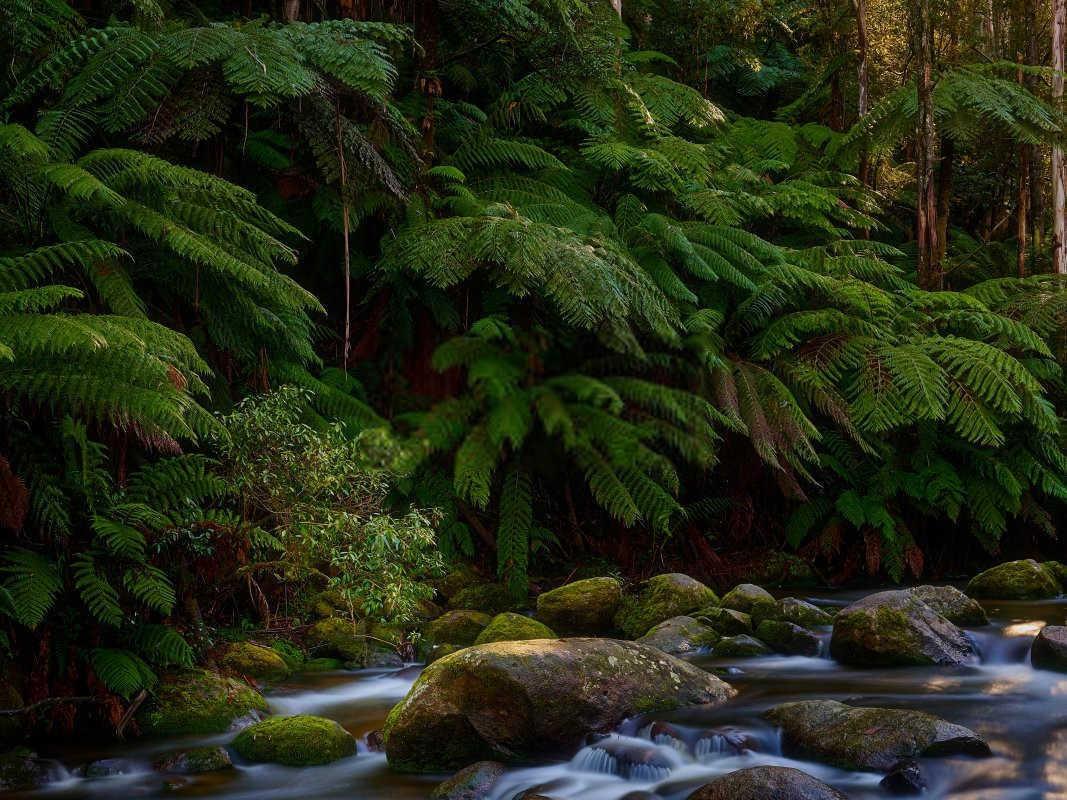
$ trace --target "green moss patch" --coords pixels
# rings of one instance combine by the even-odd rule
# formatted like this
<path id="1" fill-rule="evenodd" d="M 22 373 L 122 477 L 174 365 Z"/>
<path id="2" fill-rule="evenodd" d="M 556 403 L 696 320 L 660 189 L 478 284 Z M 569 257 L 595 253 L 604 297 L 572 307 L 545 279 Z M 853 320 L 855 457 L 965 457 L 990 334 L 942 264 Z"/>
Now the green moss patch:
<path id="1" fill-rule="evenodd" d="M 506 612 L 498 615 L 484 628 L 475 640 L 475 644 L 483 644 L 492 642 L 558 638 L 555 633 L 548 627 L 542 623 L 523 615 L 510 612 Z"/>
<path id="2" fill-rule="evenodd" d="M 268 704 L 259 693 L 242 681 L 205 670 L 188 670 L 163 676 L 157 687 L 154 700 L 137 717 L 140 726 L 147 733 L 157 735 L 171 735 L 221 733 L 228 730 L 233 720 L 253 712 L 265 712 Z"/>
<path id="3" fill-rule="evenodd" d="M 233 747 L 241 756 L 251 761 L 276 763 L 291 766 L 308 766 L 325 764 L 353 755 L 356 751 L 356 741 L 346 730 L 333 720 L 307 715 L 268 718 L 245 729 L 234 739 Z"/>

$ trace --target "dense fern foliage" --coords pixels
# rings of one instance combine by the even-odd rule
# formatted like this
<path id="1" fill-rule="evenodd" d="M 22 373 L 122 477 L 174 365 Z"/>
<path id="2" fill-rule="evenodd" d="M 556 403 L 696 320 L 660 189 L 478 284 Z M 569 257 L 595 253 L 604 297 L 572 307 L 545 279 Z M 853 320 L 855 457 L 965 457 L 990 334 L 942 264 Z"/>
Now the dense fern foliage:
<path id="1" fill-rule="evenodd" d="M 19 0 L 0 9 L 4 70 L 0 82 L 0 485 L 0 644 L 54 679 L 76 652 L 81 682 L 129 698 L 212 643 L 211 625 L 275 617 L 293 590 L 335 589 L 378 621 L 414 616 L 436 545 L 446 557 L 483 560 L 517 596 L 534 576 L 595 555 L 639 573 L 655 559 L 712 575 L 776 551 L 807 561 L 828 577 L 946 575 L 1001 552 L 1036 554 L 1053 547 L 1066 496 L 1062 372 L 1067 285 L 1051 273 L 1039 160 L 1063 143 L 1064 118 L 1047 69 L 975 45 L 949 12 L 929 104 L 939 138 L 937 288 L 918 279 L 915 161 L 924 96 L 906 43 L 876 37 L 870 103 L 857 113 L 851 6 L 632 0 L 621 15 L 600 0 L 320 2 L 185 4 Z M 367 467 L 383 441 L 399 463 Z M 374 585 L 370 572 L 392 575 L 393 595 Z M 1028 163 L 1017 193 L 1006 168 Z M 296 485 L 304 468 L 326 483 Z M 245 399 L 290 384 L 268 400 Z"/>

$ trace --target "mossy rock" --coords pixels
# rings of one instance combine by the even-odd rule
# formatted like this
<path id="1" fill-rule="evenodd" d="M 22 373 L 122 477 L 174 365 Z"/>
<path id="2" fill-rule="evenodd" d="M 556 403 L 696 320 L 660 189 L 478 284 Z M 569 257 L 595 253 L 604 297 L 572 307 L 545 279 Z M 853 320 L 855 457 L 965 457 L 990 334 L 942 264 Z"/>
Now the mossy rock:
<path id="1" fill-rule="evenodd" d="M 775 598 L 763 588 L 755 584 L 745 583 L 735 587 L 722 597 L 720 604 L 723 608 L 748 613 L 757 602 L 774 602 Z"/>
<path id="2" fill-rule="evenodd" d="M 1067 565 L 1059 561 L 1045 561 L 1041 565 L 1060 585 L 1063 589 L 1067 590 Z"/>
<path id="3" fill-rule="evenodd" d="M 318 622 L 308 630 L 305 640 L 310 651 L 318 657 L 332 657 L 357 666 L 364 666 L 377 651 L 392 652 L 392 647 L 403 638 L 403 632 L 396 628 L 376 624 L 368 625 L 364 622 L 354 623 L 346 618 L 332 617 Z"/>
<path id="4" fill-rule="evenodd" d="M 730 658 L 743 658 L 763 656 L 772 654 L 772 649 L 762 642 L 748 635 L 742 634 L 721 639 L 714 647 L 713 655 L 717 657 Z"/>
<path id="5" fill-rule="evenodd" d="M 204 746 L 176 752 L 169 754 L 156 762 L 155 767 L 158 771 L 166 773 L 191 775 L 219 771 L 234 768 L 228 751 L 222 746 Z"/>
<path id="6" fill-rule="evenodd" d="M 314 617 L 322 619 L 333 617 L 348 608 L 341 594 L 334 590 L 326 590 L 310 596 L 306 600 L 306 610 Z"/>
<path id="7" fill-rule="evenodd" d="M 433 582 L 435 587 L 440 595 L 448 601 L 462 590 L 485 582 L 484 578 L 473 566 L 466 564 L 458 564 L 449 573 Z"/>
<path id="8" fill-rule="evenodd" d="M 423 633 L 425 640 L 432 645 L 450 644 L 462 646 L 471 646 L 484 629 L 489 625 L 493 618 L 484 612 L 466 609 L 460 609 L 447 612 L 426 626 Z"/>
<path id="9" fill-rule="evenodd" d="M 465 588 L 449 598 L 448 605 L 450 609 L 471 609 L 492 615 L 514 610 L 520 605 L 503 584 L 495 583 L 483 583 Z"/>
<path id="10" fill-rule="evenodd" d="M 537 599 L 537 617 L 547 625 L 564 635 L 587 635 L 609 632 L 613 627 L 613 621 L 622 599 L 622 591 L 619 581 L 610 577 L 595 577 L 573 582 L 541 594 Z"/>
<path id="11" fill-rule="evenodd" d="M 333 720 L 307 715 L 298 715 L 287 717 L 273 717 L 257 723 L 241 731 L 233 742 L 233 748 L 243 757 L 251 761 L 275 763 L 290 766 L 309 766 L 326 764 L 356 754 L 356 741 L 343 727 Z"/>
<path id="12" fill-rule="evenodd" d="M 476 638 L 475 644 L 484 644 L 492 642 L 529 640 L 538 639 L 556 639 L 556 635 L 549 627 L 538 621 L 522 615 L 511 612 L 505 612 L 495 616 Z"/>
<path id="13" fill-rule="evenodd" d="M 979 603 L 954 587 L 925 585 L 909 589 L 910 593 L 922 601 L 936 612 L 956 625 L 971 626 L 980 626 L 988 624 L 988 619 L 984 610 Z"/>
<path id="14" fill-rule="evenodd" d="M 809 630 L 799 625 L 783 620 L 765 620 L 756 628 L 755 636 L 778 653 L 789 655 L 815 656 L 819 654 L 820 646 L 819 639 Z"/>
<path id="15" fill-rule="evenodd" d="M 973 643 L 962 631 L 907 590 L 874 593 L 846 607 L 835 617 L 830 647 L 831 654 L 838 662 L 860 666 L 954 665 L 973 663 L 979 655 Z"/>
<path id="16" fill-rule="evenodd" d="M 752 632 L 752 624 L 751 617 L 746 613 L 730 609 L 715 607 L 709 607 L 693 613 L 693 617 L 709 626 L 723 636 L 729 636 L 750 633 Z"/>
<path id="17" fill-rule="evenodd" d="M 22 740 L 24 733 L 23 718 L 20 714 L 11 716 L 0 716 L 0 748 L 13 746 Z M 23 707 L 24 703 L 23 697 L 12 681 L 4 680 L 0 681 L 0 709 L 14 709 Z"/>
<path id="18" fill-rule="evenodd" d="M 846 770 L 888 771 L 903 759 L 925 756 L 955 755 L 990 756 L 989 745 L 971 730 L 923 712 L 908 710 L 849 706 L 833 700 L 814 700 L 782 704 L 771 709 L 763 715 L 773 724 L 781 728 L 784 753 L 791 756 L 818 760 Z"/>
<path id="19" fill-rule="evenodd" d="M 719 604 L 718 598 L 710 588 L 689 576 L 679 573 L 669 573 L 656 576 L 640 584 L 635 595 L 623 598 L 614 621 L 616 627 L 628 637 L 634 639 L 644 635 L 655 625 L 673 617 L 687 615 L 699 609 Z"/>
<path id="20" fill-rule="evenodd" d="M 1004 563 L 989 569 L 972 578 L 965 590 L 966 594 L 976 598 L 1006 600 L 1026 600 L 1049 599 L 1057 596 L 1064 590 L 1058 580 L 1032 558 Z"/>
<path id="21" fill-rule="evenodd" d="M 625 719 L 643 713 L 672 710 L 685 706 L 722 703 L 734 693 L 728 685 L 703 670 L 645 645 L 612 640 L 575 638 L 494 643 L 469 647 L 439 660 L 425 669 L 406 697 L 390 713 L 383 728 L 390 768 L 410 772 L 442 772 L 483 760 L 523 763 L 543 758 L 570 757 L 590 733 L 611 731 Z"/>
<path id="22" fill-rule="evenodd" d="M 344 664 L 340 659 L 324 657 L 307 660 L 302 666 L 302 671 L 306 673 L 317 673 L 341 670 L 344 669 Z"/>
<path id="23" fill-rule="evenodd" d="M 768 554 L 760 560 L 758 570 L 747 577 L 759 585 L 778 587 L 814 587 L 820 582 L 811 566 L 799 556 L 780 552 L 773 552 Z"/>
<path id="24" fill-rule="evenodd" d="M 30 791 L 39 788 L 48 782 L 49 762 L 39 758 L 36 754 L 23 748 L 19 748 L 0 754 L 0 792 Z"/>
<path id="25" fill-rule="evenodd" d="M 779 766 L 757 766 L 738 770 L 715 778 L 689 795 L 688 800 L 847 800 L 847 796 L 804 772 L 794 768 Z"/>
<path id="26" fill-rule="evenodd" d="M 1036 668 L 1061 672 L 1067 672 L 1067 626 L 1046 626 L 1039 633 L 1031 646 L 1031 665 Z"/>
<path id="27" fill-rule="evenodd" d="M 236 718 L 267 711 L 267 703 L 259 693 L 242 681 L 205 670 L 195 669 L 164 675 L 157 686 L 154 701 L 136 717 L 145 733 L 156 735 L 207 734 L 226 732 Z"/>
<path id="28" fill-rule="evenodd" d="M 658 624 L 642 637 L 638 638 L 637 643 L 650 646 L 672 655 L 681 655 L 714 645 L 722 637 L 713 628 L 692 617 L 686 616 L 678 616 Z"/>
<path id="29" fill-rule="evenodd" d="M 810 629 L 830 626 L 833 622 L 833 615 L 822 609 L 808 602 L 792 597 L 788 597 L 773 602 L 761 601 L 754 604 L 750 612 L 753 629 L 757 628 L 763 622 L 768 620 L 789 622 Z"/>
<path id="30" fill-rule="evenodd" d="M 497 761 L 479 761 L 460 770 L 453 776 L 435 787 L 430 796 L 430 800 L 483 800 L 488 797 L 494 786 L 504 774 L 505 766 Z"/>
<path id="31" fill-rule="evenodd" d="M 220 666 L 229 671 L 259 680 L 273 682 L 284 680 L 292 673 L 292 669 L 282 656 L 273 649 L 250 642 L 235 642 L 224 645 L 217 659 Z"/>
<path id="32" fill-rule="evenodd" d="M 293 672 L 298 671 L 302 668 L 307 656 L 303 649 L 293 642 L 282 639 L 274 641 L 270 647 L 281 656 Z"/>

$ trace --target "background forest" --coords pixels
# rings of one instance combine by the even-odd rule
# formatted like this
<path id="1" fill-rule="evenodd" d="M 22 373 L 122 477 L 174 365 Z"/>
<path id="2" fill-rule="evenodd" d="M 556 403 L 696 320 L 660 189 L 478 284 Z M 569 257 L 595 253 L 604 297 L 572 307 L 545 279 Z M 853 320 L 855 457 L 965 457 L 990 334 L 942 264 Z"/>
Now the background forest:
<path id="1" fill-rule="evenodd" d="M 190 665 L 229 628 L 296 624 L 324 589 L 373 623 L 413 620 L 449 562 L 472 561 L 496 576 L 501 595 L 524 596 L 530 584 L 592 569 L 637 577 L 676 564 L 711 582 L 871 582 L 950 577 L 1006 556 L 1060 555 L 1067 468 L 1062 427 L 1064 335 L 1063 1 L 819 0 L 313 0 L 211 2 L 12 0 L 0 8 L 0 649 L 28 674 L 28 702 L 59 694 L 110 696 L 103 716 L 121 720 L 124 704 L 169 665 Z M 72 725 L 69 711 L 47 724 Z"/>

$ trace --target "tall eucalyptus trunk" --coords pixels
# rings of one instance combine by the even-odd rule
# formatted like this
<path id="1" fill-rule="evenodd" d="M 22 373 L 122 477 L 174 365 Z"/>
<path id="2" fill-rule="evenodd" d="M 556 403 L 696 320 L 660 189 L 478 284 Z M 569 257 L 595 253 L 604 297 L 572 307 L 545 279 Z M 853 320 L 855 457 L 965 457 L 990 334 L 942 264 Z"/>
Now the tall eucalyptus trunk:
<path id="1" fill-rule="evenodd" d="M 1067 258 L 1065 258 L 1065 198 L 1067 198 L 1067 175 L 1065 169 L 1063 148 L 1057 146 L 1053 148 L 1051 170 L 1053 201 L 1053 232 L 1052 253 L 1053 271 L 1059 274 L 1067 274 Z M 1057 108 L 1062 108 L 1064 91 L 1065 50 L 1065 28 L 1067 28 L 1067 0 L 1053 0 L 1052 53 L 1052 65 L 1054 72 L 1052 80 L 1052 91 L 1053 101 Z"/>
<path id="2" fill-rule="evenodd" d="M 921 287 L 928 290 L 943 289 L 943 272 L 939 257 L 937 222 L 937 202 L 934 171 L 938 164 L 937 151 L 937 137 L 933 101 L 934 79 L 934 42 L 931 0 L 914 0 L 912 11 L 912 49 L 917 72 L 918 122 L 916 129 L 916 237 L 918 248 L 918 279 Z"/>

